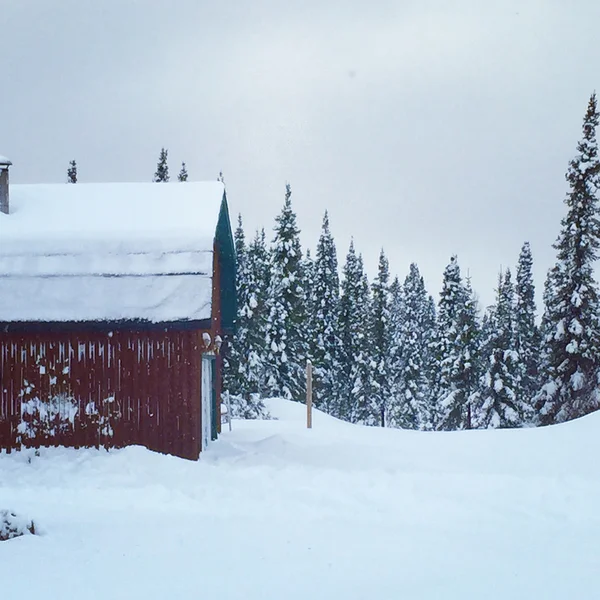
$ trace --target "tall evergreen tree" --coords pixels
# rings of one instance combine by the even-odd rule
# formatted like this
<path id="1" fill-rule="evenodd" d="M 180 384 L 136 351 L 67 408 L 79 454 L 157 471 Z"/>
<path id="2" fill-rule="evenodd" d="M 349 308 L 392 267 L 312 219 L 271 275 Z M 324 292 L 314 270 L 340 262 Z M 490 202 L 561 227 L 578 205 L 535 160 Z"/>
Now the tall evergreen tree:
<path id="1" fill-rule="evenodd" d="M 427 363 L 429 351 L 431 321 L 429 311 L 429 300 L 422 277 L 416 264 L 412 263 L 403 287 L 400 329 L 396 339 L 401 344 L 400 371 L 394 405 L 394 425 L 406 429 L 430 429 L 432 424 L 430 391 L 427 376 Z"/>
<path id="2" fill-rule="evenodd" d="M 240 216 L 235 234 L 237 261 L 237 274 L 238 314 L 235 334 L 225 347 L 224 389 L 230 394 L 234 416 L 244 418 L 260 418 L 269 414 L 262 400 L 265 393 L 264 375 L 265 331 L 266 318 L 264 309 L 266 296 L 267 278 L 269 264 L 264 232 L 258 233 L 250 244 L 246 246 Z"/>
<path id="3" fill-rule="evenodd" d="M 477 343 L 478 339 L 477 303 L 469 282 L 463 283 L 456 256 L 452 256 L 450 264 L 445 269 L 438 311 L 438 324 L 435 343 L 435 351 L 439 366 L 436 390 L 437 403 L 436 412 L 436 428 L 442 430 L 464 429 L 470 427 L 470 395 L 475 392 Z"/>
<path id="4" fill-rule="evenodd" d="M 438 429 L 447 430 L 461 429 L 465 427 L 466 421 L 466 398 L 457 385 L 460 344 L 460 320 L 465 301 L 465 292 L 456 255 L 452 257 L 444 272 L 442 289 L 438 306 L 438 327 L 436 339 L 436 354 L 439 370 L 436 389 L 437 403 L 436 425 Z"/>
<path id="5" fill-rule="evenodd" d="M 267 353 L 266 341 L 267 331 L 267 306 L 268 292 L 270 285 L 270 258 L 264 229 L 257 233 L 248 246 L 244 268 L 246 275 L 247 300 L 240 308 L 240 327 L 246 327 L 246 351 L 245 358 L 242 362 L 240 371 L 248 393 L 264 397 L 267 391 L 265 371 L 265 364 Z"/>
<path id="6" fill-rule="evenodd" d="M 438 371 L 437 352 L 437 336 L 438 332 L 436 304 L 433 296 L 429 295 L 427 299 L 423 325 L 425 354 L 424 359 L 424 370 L 427 382 L 428 392 L 428 400 L 429 406 L 427 412 L 429 419 L 429 427 L 426 429 L 435 429 L 437 422 L 436 396 Z"/>
<path id="7" fill-rule="evenodd" d="M 370 415 L 372 368 L 370 356 L 369 321 L 369 287 L 363 265 L 362 257 L 357 256 L 353 242 L 351 242 L 344 267 L 341 289 L 339 328 L 342 344 L 341 375 L 340 379 L 341 387 L 336 417 L 355 423 L 366 423 Z"/>
<path id="8" fill-rule="evenodd" d="M 473 411 L 471 397 L 477 391 L 478 367 L 478 358 L 480 339 L 480 329 L 478 321 L 478 303 L 471 285 L 470 278 L 467 278 L 463 293 L 464 300 L 459 313 L 458 328 L 458 357 L 456 367 L 456 386 L 466 403 L 465 409 L 466 413 L 464 426 L 469 429 L 472 427 Z"/>
<path id="9" fill-rule="evenodd" d="M 160 152 L 159 159 L 157 165 L 157 169 L 154 175 L 153 182 L 167 182 L 169 181 L 168 156 L 168 149 L 162 148 Z"/>
<path id="10" fill-rule="evenodd" d="M 181 182 L 187 182 L 188 178 L 188 174 L 185 161 L 181 163 L 181 169 L 178 175 L 178 181 Z"/>
<path id="11" fill-rule="evenodd" d="M 399 422 L 399 417 L 400 407 L 402 403 L 402 376 L 403 342 L 402 337 L 404 317 L 404 291 L 398 277 L 396 276 L 389 287 L 390 309 L 390 341 L 389 358 L 390 380 L 390 396 L 388 410 L 388 424 L 395 427 L 400 427 Z"/>
<path id="12" fill-rule="evenodd" d="M 391 395 L 391 379 L 392 375 L 390 367 L 391 326 L 389 276 L 389 262 L 382 249 L 379 257 L 378 272 L 372 286 L 371 325 L 370 341 L 374 369 L 372 375 L 372 385 L 374 389 L 374 393 L 371 399 L 371 413 L 370 423 L 384 427 L 387 423 L 389 403 Z"/>
<path id="13" fill-rule="evenodd" d="M 236 290 L 238 305 L 238 311 L 235 336 L 227 342 L 224 352 L 223 386 L 231 395 L 241 395 L 247 387 L 242 375 L 242 363 L 245 359 L 246 351 L 245 346 L 247 331 L 244 312 L 249 300 L 250 291 L 248 287 L 247 256 L 245 237 L 241 213 L 238 217 L 238 225 L 234 233 L 234 238 L 236 254 Z"/>
<path id="14" fill-rule="evenodd" d="M 71 160 L 69 164 L 69 167 L 67 171 L 67 183 L 77 183 L 77 165 L 75 160 Z"/>
<path id="15" fill-rule="evenodd" d="M 487 368 L 483 376 L 477 398 L 477 408 L 474 417 L 474 425 L 479 428 L 498 428 L 519 427 L 523 421 L 526 405 L 517 395 L 519 378 L 519 363 L 516 345 L 515 296 L 510 270 L 507 270 L 504 275 L 500 274 L 498 284 L 496 305 L 491 312 L 487 330 L 489 337 L 484 341 L 483 350 L 488 355 Z"/>
<path id="16" fill-rule="evenodd" d="M 315 405 L 328 413 L 336 413 L 339 388 L 341 345 L 341 341 L 338 331 L 340 304 L 340 287 L 336 246 L 330 228 L 328 213 L 324 214 L 321 234 L 318 242 L 314 270 L 314 278 L 312 288 L 311 317 L 308 321 L 314 323 L 313 337 L 314 341 L 311 357 L 314 363 L 315 385 L 314 389 Z"/>
<path id="17" fill-rule="evenodd" d="M 592 274 L 600 243 L 600 224 L 598 216 L 598 191 L 600 187 L 600 166 L 596 133 L 599 117 L 595 93 L 590 99 L 583 124 L 583 135 L 577 146 L 577 155 L 571 160 L 566 176 L 570 190 L 565 200 L 567 214 L 562 221 L 562 229 L 554 246 L 557 251 L 557 263 L 549 272 L 545 293 L 546 302 L 544 320 L 546 355 L 547 360 L 544 369 L 545 384 L 537 399 L 541 424 L 560 422 L 581 416 L 598 408 L 599 329 L 598 324 L 599 307 L 597 286 Z"/>
<path id="18" fill-rule="evenodd" d="M 304 400 L 305 382 L 305 363 L 307 356 L 307 341 L 304 335 L 305 303 L 305 291 L 303 287 L 302 253 L 295 213 L 292 208 L 291 199 L 291 186 L 287 184 L 284 205 L 281 213 L 276 219 L 275 236 L 272 249 L 271 272 L 267 306 L 268 318 L 266 333 L 267 349 L 267 385 L 271 394 L 298 401 Z"/>
<path id="19" fill-rule="evenodd" d="M 528 422 L 533 418 L 533 399 L 538 389 L 538 365 L 540 354 L 539 334 L 536 322 L 535 290 L 532 269 L 533 261 L 529 243 L 525 242 L 522 247 L 518 262 L 516 282 L 516 349 L 519 359 L 519 378 L 517 395 L 528 407 L 523 419 Z"/>

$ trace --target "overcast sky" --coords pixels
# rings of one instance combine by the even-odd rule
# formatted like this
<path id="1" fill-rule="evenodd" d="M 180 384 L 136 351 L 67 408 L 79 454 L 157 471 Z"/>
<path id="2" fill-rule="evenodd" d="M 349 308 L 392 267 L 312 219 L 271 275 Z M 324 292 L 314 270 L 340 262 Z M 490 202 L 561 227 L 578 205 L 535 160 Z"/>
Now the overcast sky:
<path id="1" fill-rule="evenodd" d="M 172 176 L 185 159 L 192 180 L 214 179 L 224 171 L 232 213 L 242 212 L 248 231 L 264 225 L 271 236 L 274 218 L 282 204 L 286 180 L 291 183 L 304 243 L 315 246 L 324 210 L 328 208 L 342 263 L 352 235 L 372 276 L 381 246 L 389 255 L 392 273 L 405 277 L 410 262 L 417 262 L 437 299 L 444 267 L 455 252 L 464 273 L 468 271 L 484 305 L 492 302 L 499 267 L 514 266 L 523 240 L 531 241 L 539 298 L 545 272 L 555 257 L 551 245 L 558 233 L 566 185 L 563 175 L 574 152 L 589 94 L 600 85 L 599 0 L 452 1 L 262 0 L 54 0 L 2 2 L 2 72 L 0 153 L 12 158 L 12 183 L 64 182 L 69 159 L 78 160 L 80 181 L 146 181 L 152 178 L 161 145 L 168 148 Z"/>

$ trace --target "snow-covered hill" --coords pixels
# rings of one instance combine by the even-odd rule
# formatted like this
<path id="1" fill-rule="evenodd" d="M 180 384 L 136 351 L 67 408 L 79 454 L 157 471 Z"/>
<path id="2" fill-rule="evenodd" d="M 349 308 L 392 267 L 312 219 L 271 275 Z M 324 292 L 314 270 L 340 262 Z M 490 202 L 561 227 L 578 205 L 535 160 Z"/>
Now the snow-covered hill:
<path id="1" fill-rule="evenodd" d="M 35 521 L 44 534 L 0 542 L 0 596 L 4 599 L 152 600 L 213 598 L 225 600 L 412 599 L 596 599 L 600 566 L 600 414 L 553 428 L 509 431 L 477 431 L 457 433 L 423 433 L 365 428 L 347 424 L 316 412 L 312 431 L 304 428 L 305 406 L 271 399 L 268 409 L 277 420 L 236 422 L 197 464 L 135 448 L 112 452 L 54 449 L 0 456 L 0 505 Z"/>

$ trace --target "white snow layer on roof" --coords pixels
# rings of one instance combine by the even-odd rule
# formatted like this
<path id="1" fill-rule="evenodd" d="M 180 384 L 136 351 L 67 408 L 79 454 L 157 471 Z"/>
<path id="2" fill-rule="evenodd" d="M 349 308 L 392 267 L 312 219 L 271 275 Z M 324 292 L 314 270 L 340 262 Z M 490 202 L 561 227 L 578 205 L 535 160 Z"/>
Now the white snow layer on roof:
<path id="1" fill-rule="evenodd" d="M 5 156 L 1 155 L 0 155 L 0 165 L 8 165 L 13 163 Z"/>
<path id="2" fill-rule="evenodd" d="M 154 322 L 206 319 L 211 317 L 212 275 L 212 249 L 224 187 L 220 182 L 186 183 L 15 185 L 10 187 L 10 215 L 0 214 L 0 321 L 92 321 L 142 319 Z"/>
<path id="3" fill-rule="evenodd" d="M 0 214 L 0 254 L 36 254 L 77 253 L 83 250 L 96 251 L 114 251 L 211 250 L 224 189 L 222 182 L 131 183 L 10 185 L 10 215 Z"/>

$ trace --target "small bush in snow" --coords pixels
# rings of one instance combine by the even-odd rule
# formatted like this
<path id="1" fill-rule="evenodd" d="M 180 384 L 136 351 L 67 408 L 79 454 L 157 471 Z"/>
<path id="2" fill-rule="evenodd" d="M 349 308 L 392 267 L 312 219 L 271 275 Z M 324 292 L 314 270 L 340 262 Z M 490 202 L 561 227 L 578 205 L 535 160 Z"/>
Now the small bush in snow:
<path id="1" fill-rule="evenodd" d="M 35 525 L 33 521 L 29 521 L 15 514 L 14 512 L 6 510 L 0 510 L 0 541 L 7 541 L 7 540 L 29 534 L 36 535 L 36 530 Z"/>

